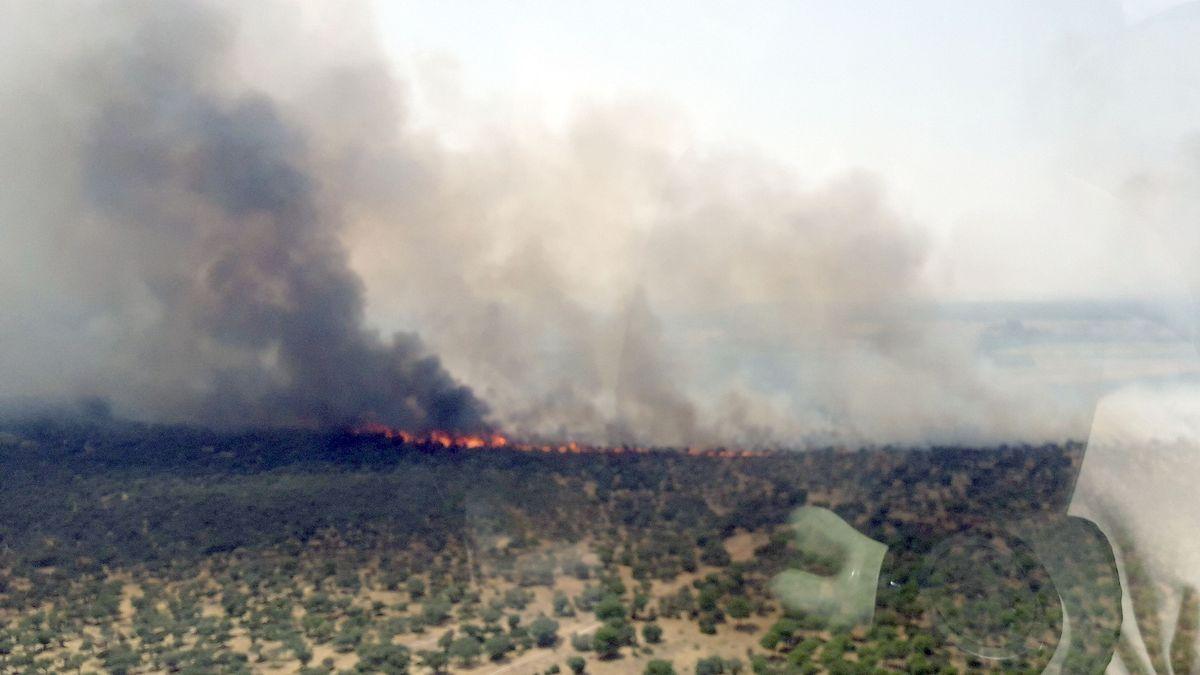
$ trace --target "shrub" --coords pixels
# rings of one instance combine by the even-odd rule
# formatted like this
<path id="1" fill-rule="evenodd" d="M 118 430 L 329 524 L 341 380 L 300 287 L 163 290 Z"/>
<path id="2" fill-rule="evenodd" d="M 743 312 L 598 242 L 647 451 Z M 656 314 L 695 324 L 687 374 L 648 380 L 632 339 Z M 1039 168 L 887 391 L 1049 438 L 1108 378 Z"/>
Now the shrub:
<path id="1" fill-rule="evenodd" d="M 675 671 L 671 662 L 663 660 L 653 660 L 648 663 L 643 671 L 644 675 L 675 675 Z"/>
<path id="2" fill-rule="evenodd" d="M 592 648 L 592 638 L 587 635 L 573 634 L 571 638 L 571 644 L 573 649 L 582 652 L 590 651 Z"/>

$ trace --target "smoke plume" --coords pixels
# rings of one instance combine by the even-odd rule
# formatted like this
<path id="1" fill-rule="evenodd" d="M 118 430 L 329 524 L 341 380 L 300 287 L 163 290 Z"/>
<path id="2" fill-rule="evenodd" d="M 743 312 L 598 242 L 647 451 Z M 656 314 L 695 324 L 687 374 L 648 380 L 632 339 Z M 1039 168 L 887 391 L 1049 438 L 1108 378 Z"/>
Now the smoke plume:
<path id="1" fill-rule="evenodd" d="M 469 389 L 456 383 L 411 334 L 383 340 L 364 328 L 363 288 L 340 241 L 341 214 L 319 202 L 320 178 L 309 172 L 305 137 L 267 95 L 228 83 L 231 28 L 228 18 L 195 3 L 116 4 L 116 35 L 105 34 L 63 63 L 62 80 L 50 79 L 41 84 L 79 93 L 79 102 L 54 101 L 56 118 L 75 125 L 54 130 L 72 138 L 63 170 L 74 174 L 74 191 L 44 197 L 72 200 L 78 209 L 45 227 L 64 249 L 59 264 L 83 274 L 74 280 L 88 285 L 95 316 L 131 348 L 115 375 L 124 376 L 136 402 L 150 413 L 227 424 L 346 424 L 368 417 L 415 429 L 481 427 L 484 407 Z"/>
<path id="2" fill-rule="evenodd" d="M 703 150 L 674 113 L 643 103 L 582 103 L 562 130 L 497 114 L 478 135 L 450 142 L 411 119 L 409 97 L 440 87 L 453 92 L 453 72 L 431 62 L 422 82 L 401 81 L 373 42 L 370 15 L 349 6 L 169 1 L 66 6 L 9 4 L 0 34 L 4 114 L 0 124 L 0 246 L 13 257 L 0 273 L 0 295 L 11 310 L 0 321 L 2 394 L 51 397 L 104 396 L 121 415 L 227 424 L 329 424 L 372 419 L 412 429 L 502 427 L 521 435 L 613 442 L 756 445 L 849 439 L 915 441 L 1047 436 L 1069 430 L 1073 422 L 976 365 L 972 336 L 931 329 L 911 314 L 927 297 L 922 280 L 929 247 L 920 227 L 892 209 L 883 186 L 866 171 L 814 186 L 759 153 Z M 384 339 L 373 326 L 400 331 Z"/>

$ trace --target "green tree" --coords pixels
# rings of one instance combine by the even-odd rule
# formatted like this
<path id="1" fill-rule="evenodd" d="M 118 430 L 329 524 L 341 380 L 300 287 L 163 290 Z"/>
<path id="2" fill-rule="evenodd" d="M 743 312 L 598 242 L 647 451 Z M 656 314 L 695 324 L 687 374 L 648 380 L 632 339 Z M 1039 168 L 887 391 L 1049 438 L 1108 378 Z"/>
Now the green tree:
<path id="1" fill-rule="evenodd" d="M 723 567 L 729 565 L 731 560 L 727 551 L 720 541 L 715 540 L 711 540 L 703 547 L 700 558 L 702 562 L 707 565 L 718 567 Z"/>
<path id="2" fill-rule="evenodd" d="M 736 619 L 744 619 L 749 617 L 752 608 L 748 599 L 743 596 L 735 596 L 729 602 L 726 609 L 730 617 Z"/>
<path id="3" fill-rule="evenodd" d="M 597 618 L 603 621 L 609 621 L 619 619 L 624 619 L 626 615 L 626 609 L 619 597 L 612 595 L 608 595 L 595 607 L 595 614 Z"/>
<path id="4" fill-rule="evenodd" d="M 140 655 L 126 644 L 120 644 L 101 654 L 104 668 L 115 675 L 124 675 L 137 667 L 141 661 Z"/>
<path id="5" fill-rule="evenodd" d="M 507 653 L 513 649 L 513 644 L 511 639 L 506 635 L 501 633 L 488 638 L 483 647 L 489 658 L 493 660 L 501 660 Z"/>
<path id="6" fill-rule="evenodd" d="M 383 673 L 387 675 L 400 675 L 407 673 L 410 660 L 408 648 L 400 645 L 377 643 L 364 643 L 359 645 L 357 652 L 359 660 L 355 668 L 360 672 Z"/>
<path id="7" fill-rule="evenodd" d="M 424 650 L 418 653 L 421 663 L 421 665 L 431 670 L 438 675 L 446 672 L 450 657 L 446 651 Z"/>
<path id="8" fill-rule="evenodd" d="M 477 639 L 468 636 L 460 638 L 454 640 L 450 646 L 449 655 L 457 659 L 464 666 L 468 666 L 472 665 L 481 652 L 481 644 Z"/>
<path id="9" fill-rule="evenodd" d="M 539 615 L 529 626 L 529 630 L 535 641 L 538 647 L 546 648 L 551 647 L 556 643 L 558 638 L 557 633 L 559 626 L 558 622 L 543 615 Z"/>
<path id="10" fill-rule="evenodd" d="M 553 599 L 553 610 L 555 615 L 562 617 L 567 617 L 574 616 L 574 612 L 569 599 L 564 593 L 558 592 Z"/>
<path id="11" fill-rule="evenodd" d="M 619 653 L 619 649 L 622 644 L 622 632 L 620 627 L 610 624 L 606 624 L 598 628 L 592 639 L 593 647 L 601 659 L 608 659 L 615 658 Z"/>
<path id="12" fill-rule="evenodd" d="M 582 657 L 576 656 L 571 656 L 566 662 L 568 667 L 574 675 L 580 675 L 585 672 L 586 662 Z"/>
<path id="13" fill-rule="evenodd" d="M 493 607 L 488 607 L 481 612 L 481 617 L 484 622 L 490 624 L 497 624 L 504 615 L 500 609 Z"/>
<path id="14" fill-rule="evenodd" d="M 650 644 L 656 644 L 661 642 L 663 630 L 657 623 L 648 623 L 643 626 L 642 633 L 646 642 Z"/>
<path id="15" fill-rule="evenodd" d="M 421 616 L 424 622 L 429 625 L 439 625 L 449 619 L 452 606 L 450 602 L 441 598 L 431 600 L 423 603 Z"/>

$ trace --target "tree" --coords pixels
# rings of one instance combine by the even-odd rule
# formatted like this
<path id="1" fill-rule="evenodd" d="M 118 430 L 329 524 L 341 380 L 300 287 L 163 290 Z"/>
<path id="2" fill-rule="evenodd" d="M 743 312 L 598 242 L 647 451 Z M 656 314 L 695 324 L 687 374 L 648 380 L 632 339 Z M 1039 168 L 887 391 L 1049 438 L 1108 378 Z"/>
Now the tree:
<path id="1" fill-rule="evenodd" d="M 672 663 L 668 661 L 655 659 L 649 662 L 643 671 L 644 675 L 676 675 Z"/>
<path id="2" fill-rule="evenodd" d="M 428 601 L 422 606 L 422 611 L 421 616 L 424 622 L 429 625 L 438 625 L 446 621 L 450 617 L 451 607 L 451 603 L 443 599 L 440 598 Z"/>
<path id="3" fill-rule="evenodd" d="M 720 656 L 714 656 L 698 660 L 695 669 L 695 675 L 722 675 L 725 671 L 724 663 Z"/>
<path id="4" fill-rule="evenodd" d="M 364 632 L 361 626 L 351 624 L 347 622 L 343 625 L 342 629 L 334 638 L 333 642 L 335 651 L 342 653 L 347 653 L 355 650 L 358 645 L 362 641 Z"/>
<path id="5" fill-rule="evenodd" d="M 449 651 L 449 655 L 459 660 L 462 665 L 467 666 L 472 665 L 481 652 L 481 644 L 477 639 L 468 636 L 456 639 L 452 642 Z"/>
<path id="6" fill-rule="evenodd" d="M 642 633 L 645 641 L 650 644 L 656 644 L 662 641 L 662 629 L 657 623 L 648 623 L 643 626 Z"/>
<path id="7" fill-rule="evenodd" d="M 574 616 L 574 612 L 569 599 L 564 593 L 558 592 L 553 599 L 553 606 L 555 615 L 562 617 L 567 617 Z"/>
<path id="8" fill-rule="evenodd" d="M 750 616 L 751 610 L 751 606 L 749 600 L 743 596 L 735 596 L 729 602 L 727 606 L 727 611 L 730 617 L 737 619 L 744 619 Z"/>
<path id="9" fill-rule="evenodd" d="M 639 592 L 634 595 L 632 606 L 633 614 L 636 617 L 640 616 L 645 609 L 651 597 L 647 593 Z"/>
<path id="10" fill-rule="evenodd" d="M 574 675 L 580 675 L 585 672 L 586 662 L 582 657 L 576 656 L 571 656 L 566 663 Z"/>
<path id="11" fill-rule="evenodd" d="M 727 551 L 720 541 L 714 540 L 710 540 L 702 549 L 700 558 L 704 564 L 717 567 L 729 566 L 731 560 Z"/>
<path id="12" fill-rule="evenodd" d="M 408 648 L 400 645 L 377 643 L 362 643 L 357 650 L 359 658 L 356 668 L 361 672 L 384 673 L 388 675 L 400 675 L 407 673 L 410 660 Z"/>
<path id="13" fill-rule="evenodd" d="M 418 653 L 422 665 L 431 670 L 437 675 L 446 672 L 446 668 L 449 664 L 449 656 L 445 651 L 425 650 Z"/>
<path id="14" fill-rule="evenodd" d="M 313 655 L 311 650 L 303 640 L 297 636 L 296 638 L 287 644 L 289 648 L 298 661 L 303 665 L 307 664 L 312 659 Z"/>
<path id="15" fill-rule="evenodd" d="M 488 656 L 492 660 L 501 660 L 513 647 L 512 641 L 506 634 L 498 634 L 491 637 L 485 642 L 483 647 Z"/>
<path id="16" fill-rule="evenodd" d="M 608 659 L 615 658 L 619 653 L 619 649 L 622 643 L 622 636 L 620 628 L 612 624 L 605 624 L 598 629 L 593 637 L 593 648 L 602 659 Z"/>
<path id="17" fill-rule="evenodd" d="M 105 668 L 110 672 L 119 675 L 124 675 L 137 667 L 141 660 L 140 656 L 126 644 L 120 644 L 101 654 Z"/>
<path id="18" fill-rule="evenodd" d="M 504 601 L 505 606 L 514 609 L 523 610 L 533 597 L 531 592 L 515 587 L 509 589 L 505 592 Z"/>
<path id="19" fill-rule="evenodd" d="M 553 646 L 557 641 L 557 631 L 559 627 L 559 623 L 543 615 L 539 615 L 529 626 L 529 630 L 535 641 L 538 647 L 548 648 Z"/>
<path id="20" fill-rule="evenodd" d="M 626 615 L 626 609 L 619 597 L 612 595 L 608 595 L 595 607 L 595 614 L 597 618 L 603 621 L 608 621 L 620 619 L 624 619 Z"/>

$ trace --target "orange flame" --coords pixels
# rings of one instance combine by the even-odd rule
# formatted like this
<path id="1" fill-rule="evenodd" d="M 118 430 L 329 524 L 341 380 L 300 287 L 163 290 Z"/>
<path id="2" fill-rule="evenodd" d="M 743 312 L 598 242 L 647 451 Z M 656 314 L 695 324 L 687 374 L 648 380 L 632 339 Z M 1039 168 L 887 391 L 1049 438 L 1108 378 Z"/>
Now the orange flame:
<path id="1" fill-rule="evenodd" d="M 482 434 L 470 434 L 437 430 L 424 433 L 415 433 L 393 428 L 376 422 L 368 422 L 353 429 L 353 433 L 360 435 L 379 436 L 409 444 L 435 446 L 446 449 L 462 449 L 475 450 L 506 449 L 522 452 L 535 452 L 549 454 L 649 454 L 655 450 L 640 446 L 616 446 L 612 447 L 584 444 L 574 441 L 556 444 L 521 442 L 512 442 L 504 435 L 498 432 Z M 687 447 L 682 452 L 688 456 L 726 458 L 748 458 L 770 455 L 769 451 L 728 448 L 707 448 Z"/>

